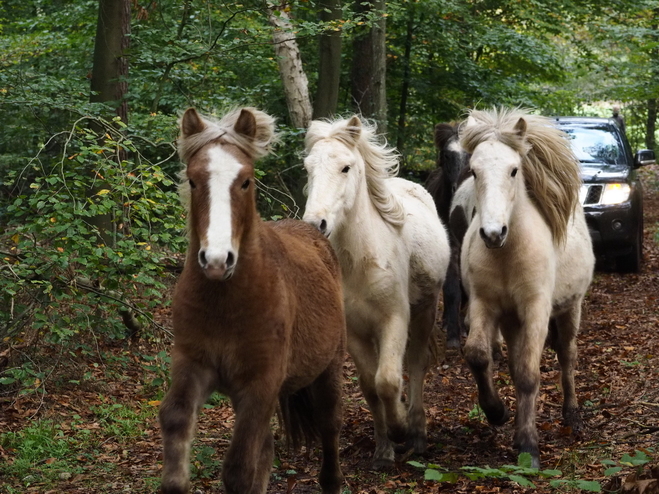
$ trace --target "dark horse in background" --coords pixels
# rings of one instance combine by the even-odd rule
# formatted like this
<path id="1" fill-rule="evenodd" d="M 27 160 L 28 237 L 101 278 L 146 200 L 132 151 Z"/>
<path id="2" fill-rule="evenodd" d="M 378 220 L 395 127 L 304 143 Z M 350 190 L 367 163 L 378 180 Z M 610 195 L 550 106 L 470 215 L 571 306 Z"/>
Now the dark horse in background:
<path id="1" fill-rule="evenodd" d="M 460 185 L 468 176 L 468 156 L 461 147 L 459 141 L 459 123 L 440 123 L 435 126 L 434 133 L 434 141 L 438 150 L 437 167 L 429 176 L 426 182 L 426 187 L 432 196 L 442 223 L 448 228 L 451 253 L 451 258 L 443 289 L 443 325 L 447 331 L 447 348 L 459 348 L 461 335 L 465 333 L 462 321 L 461 312 L 461 307 L 463 295 L 460 278 L 460 270 L 459 263 L 462 240 L 468 226 L 468 219 L 455 212 L 451 215 L 451 203 L 456 191 Z"/>

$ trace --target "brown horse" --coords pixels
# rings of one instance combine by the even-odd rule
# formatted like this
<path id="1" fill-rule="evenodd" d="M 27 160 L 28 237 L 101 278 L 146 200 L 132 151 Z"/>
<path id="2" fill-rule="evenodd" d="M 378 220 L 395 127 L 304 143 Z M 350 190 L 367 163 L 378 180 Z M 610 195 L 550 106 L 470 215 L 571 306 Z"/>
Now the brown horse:
<path id="1" fill-rule="evenodd" d="M 274 120 L 263 112 L 248 108 L 230 113 L 218 122 L 203 118 L 193 109 L 188 109 L 182 118 L 178 152 L 187 166 L 180 192 L 189 210 L 189 245 L 184 269 L 177 285 L 172 305 L 175 340 L 172 352 L 171 387 L 159 410 L 164 449 L 163 494 L 189 492 L 189 456 L 198 410 L 215 389 L 230 398 L 235 412 L 234 434 L 223 463 L 222 479 L 227 493 L 253 494 L 266 492 L 275 449 L 269 423 L 279 403 L 287 437 L 294 446 L 321 437 L 323 456 L 319 480 L 323 493 L 339 494 L 343 481 L 338 455 L 339 435 L 342 423 L 341 388 L 346 335 L 339 263 L 328 241 L 314 227 L 300 221 L 262 222 L 256 210 L 253 160 L 266 154 L 274 135 Z"/>

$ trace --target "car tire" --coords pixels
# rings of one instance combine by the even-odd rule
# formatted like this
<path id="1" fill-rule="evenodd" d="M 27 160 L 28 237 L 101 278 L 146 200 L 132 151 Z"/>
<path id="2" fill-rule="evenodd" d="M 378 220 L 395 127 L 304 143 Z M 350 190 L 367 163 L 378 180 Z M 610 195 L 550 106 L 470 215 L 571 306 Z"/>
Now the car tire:
<path id="1" fill-rule="evenodd" d="M 631 253 L 617 258 L 617 270 L 622 273 L 636 273 L 640 272 L 641 268 L 643 245 L 643 223 L 641 219 L 637 233 L 635 242 L 632 245 Z"/>

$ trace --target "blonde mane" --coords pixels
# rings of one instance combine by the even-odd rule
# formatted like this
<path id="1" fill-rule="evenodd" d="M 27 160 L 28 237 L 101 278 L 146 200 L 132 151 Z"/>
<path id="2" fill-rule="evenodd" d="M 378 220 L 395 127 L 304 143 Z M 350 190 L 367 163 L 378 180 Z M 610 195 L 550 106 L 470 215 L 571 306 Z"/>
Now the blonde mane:
<path id="1" fill-rule="evenodd" d="M 405 210 L 401 202 L 387 187 L 386 180 L 397 175 L 399 168 L 399 155 L 396 149 L 388 146 L 386 140 L 382 142 L 377 134 L 375 125 L 360 118 L 361 126 L 350 126 L 351 119 L 340 119 L 332 122 L 316 120 L 312 122 L 305 139 L 305 146 L 307 154 L 316 142 L 323 139 L 335 139 L 356 150 L 361 156 L 365 164 L 365 174 L 368 192 L 372 202 L 384 220 L 396 227 L 402 226 L 405 218 Z"/>
<path id="2" fill-rule="evenodd" d="M 522 156 L 523 175 L 528 194 L 546 221 L 557 244 L 566 241 L 568 223 L 577 206 L 581 181 L 578 161 L 572 151 L 566 134 L 557 128 L 549 118 L 530 114 L 522 109 L 497 108 L 487 111 L 472 110 L 469 115 L 476 123 L 472 125 L 463 125 L 460 131 L 461 144 L 465 151 L 471 154 L 479 144 L 487 140 L 495 140 L 511 148 Z M 526 122 L 526 131 L 521 136 L 514 127 L 521 118 Z"/>

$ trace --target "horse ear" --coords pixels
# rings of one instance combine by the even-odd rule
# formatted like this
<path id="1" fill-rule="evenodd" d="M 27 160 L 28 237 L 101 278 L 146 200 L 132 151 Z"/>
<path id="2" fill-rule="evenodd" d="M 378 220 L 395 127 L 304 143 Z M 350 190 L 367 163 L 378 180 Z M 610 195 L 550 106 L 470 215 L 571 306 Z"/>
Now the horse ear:
<path id="1" fill-rule="evenodd" d="M 200 116 L 194 108 L 188 108 L 185 112 L 182 118 L 180 127 L 183 137 L 187 137 L 198 133 L 204 130 L 206 126 Z"/>
<path id="2" fill-rule="evenodd" d="M 434 131 L 434 139 L 435 145 L 438 149 L 442 149 L 446 145 L 448 141 L 452 136 L 456 134 L 456 130 L 453 125 L 446 123 L 440 123 L 435 126 Z"/>
<path id="3" fill-rule="evenodd" d="M 464 124 L 464 128 L 475 126 L 477 123 L 476 119 L 472 116 L 470 114 Z"/>
<path id="4" fill-rule="evenodd" d="M 356 143 L 359 138 L 361 134 L 362 127 L 362 123 L 360 119 L 357 115 L 353 115 L 350 119 L 347 124 L 346 130 L 352 141 Z"/>
<path id="5" fill-rule="evenodd" d="M 515 125 L 514 129 L 516 133 L 519 137 L 524 137 L 526 133 L 527 129 L 527 125 L 526 120 L 522 117 L 521 116 Z"/>
<path id="6" fill-rule="evenodd" d="M 256 119 L 253 113 L 246 109 L 242 109 L 240 114 L 234 126 L 234 130 L 239 134 L 243 135 L 249 138 L 254 138 L 256 135 Z"/>

